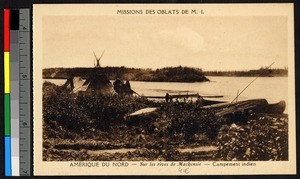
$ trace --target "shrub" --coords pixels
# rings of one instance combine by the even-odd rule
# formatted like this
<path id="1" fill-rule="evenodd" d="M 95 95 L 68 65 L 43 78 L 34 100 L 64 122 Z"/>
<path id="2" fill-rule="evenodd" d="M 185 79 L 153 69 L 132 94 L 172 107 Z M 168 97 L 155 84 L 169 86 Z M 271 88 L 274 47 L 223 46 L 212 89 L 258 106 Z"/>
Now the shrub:
<path id="1" fill-rule="evenodd" d="M 262 115 L 253 116 L 246 124 L 241 126 L 234 124 L 230 126 L 223 126 L 221 129 L 217 138 L 217 144 L 219 147 L 219 151 L 215 154 L 215 158 L 221 160 L 253 160 L 257 161 L 276 160 L 288 160 L 288 124 L 286 116 L 279 117 L 275 117 L 260 114 Z"/>
<path id="2" fill-rule="evenodd" d="M 154 105 L 154 103 L 142 98 L 131 97 L 129 96 L 111 95 L 105 96 L 100 94 L 86 93 L 80 94 L 82 95 L 71 94 L 62 88 L 50 83 L 45 83 L 43 89 L 43 118 L 45 123 L 49 124 L 55 121 L 59 127 L 60 126 L 65 129 L 76 132 L 81 133 L 79 132 L 89 131 L 97 129 L 108 130 L 108 127 L 112 126 L 113 123 L 118 123 L 123 122 L 123 118 L 125 114 L 129 113 L 142 108 Z"/>
<path id="3" fill-rule="evenodd" d="M 164 114 L 169 122 L 169 124 L 165 126 L 168 127 L 168 131 L 170 136 L 175 136 L 180 139 L 180 138 L 184 141 L 190 141 L 194 135 L 199 133 L 206 134 L 209 138 L 214 138 L 221 125 L 220 119 L 216 117 L 212 111 L 208 110 L 200 109 L 197 105 L 190 103 L 181 103 L 179 104 L 170 104 L 163 107 Z"/>

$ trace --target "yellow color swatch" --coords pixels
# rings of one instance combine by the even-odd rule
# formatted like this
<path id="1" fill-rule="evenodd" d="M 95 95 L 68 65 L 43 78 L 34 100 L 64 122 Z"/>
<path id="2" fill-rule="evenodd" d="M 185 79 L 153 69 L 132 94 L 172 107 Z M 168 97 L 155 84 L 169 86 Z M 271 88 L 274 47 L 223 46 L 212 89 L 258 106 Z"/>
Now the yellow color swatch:
<path id="1" fill-rule="evenodd" d="M 9 94 L 10 92 L 10 52 L 4 52 L 4 92 L 5 94 Z"/>

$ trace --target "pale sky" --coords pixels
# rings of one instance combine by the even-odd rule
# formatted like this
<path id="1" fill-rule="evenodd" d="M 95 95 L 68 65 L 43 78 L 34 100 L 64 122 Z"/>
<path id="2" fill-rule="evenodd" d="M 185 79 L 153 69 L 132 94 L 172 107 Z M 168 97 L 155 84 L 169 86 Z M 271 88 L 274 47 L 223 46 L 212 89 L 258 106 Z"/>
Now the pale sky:
<path id="1" fill-rule="evenodd" d="M 120 66 L 140 68 L 160 68 L 172 66 L 185 66 L 201 68 L 204 70 L 237 70 L 256 69 L 262 66 L 268 66 L 275 61 L 274 67 L 282 68 L 288 65 L 288 46 L 287 17 L 212 17 L 190 16 L 183 17 L 167 16 L 47 16 L 43 18 L 43 60 L 44 68 L 60 67 L 93 67 L 95 59 L 93 52 L 94 50 L 98 57 L 106 50 L 100 63 L 102 67 L 109 66 Z"/>

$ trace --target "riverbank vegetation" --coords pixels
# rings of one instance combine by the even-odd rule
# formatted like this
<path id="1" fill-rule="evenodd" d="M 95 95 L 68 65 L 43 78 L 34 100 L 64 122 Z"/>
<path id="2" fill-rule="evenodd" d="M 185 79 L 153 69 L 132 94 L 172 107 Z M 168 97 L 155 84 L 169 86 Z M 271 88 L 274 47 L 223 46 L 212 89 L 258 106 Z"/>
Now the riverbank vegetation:
<path id="1" fill-rule="evenodd" d="M 105 96 L 87 93 L 77 94 L 72 94 L 60 87 L 46 81 L 43 85 L 43 161 L 77 161 L 81 160 L 88 161 L 96 160 L 107 161 L 111 160 L 138 161 L 160 160 L 165 161 L 196 161 L 223 160 L 227 161 L 238 160 L 254 160 L 258 161 L 277 160 L 287 160 L 288 153 L 288 115 L 253 114 L 235 119 L 226 119 L 216 116 L 213 110 L 200 109 L 198 103 L 164 103 L 151 101 L 138 97 L 115 95 L 109 95 Z M 153 113 L 132 118 L 127 118 L 128 114 L 146 107 L 156 107 L 160 109 Z M 214 146 L 218 150 L 209 150 Z"/>

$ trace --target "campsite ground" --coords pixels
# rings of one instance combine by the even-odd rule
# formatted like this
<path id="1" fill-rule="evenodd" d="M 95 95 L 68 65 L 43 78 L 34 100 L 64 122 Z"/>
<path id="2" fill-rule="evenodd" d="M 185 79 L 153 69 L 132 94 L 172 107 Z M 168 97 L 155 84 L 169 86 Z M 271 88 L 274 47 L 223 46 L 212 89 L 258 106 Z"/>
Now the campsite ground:
<path id="1" fill-rule="evenodd" d="M 88 94 L 74 95 L 55 85 L 47 82 L 43 86 L 43 159 L 47 161 L 95 160 L 100 161 L 143 161 L 155 160 L 170 161 L 197 161 L 222 160 L 226 161 L 237 160 L 288 160 L 288 117 L 285 113 L 280 115 L 270 114 L 253 114 L 232 119 L 225 119 L 216 116 L 213 110 L 199 110 L 199 106 L 194 103 L 182 103 L 178 104 L 158 103 L 141 98 L 115 95 L 105 96 Z M 124 117 L 128 114 L 145 107 L 156 107 L 160 109 L 150 115 L 131 118 Z"/>

